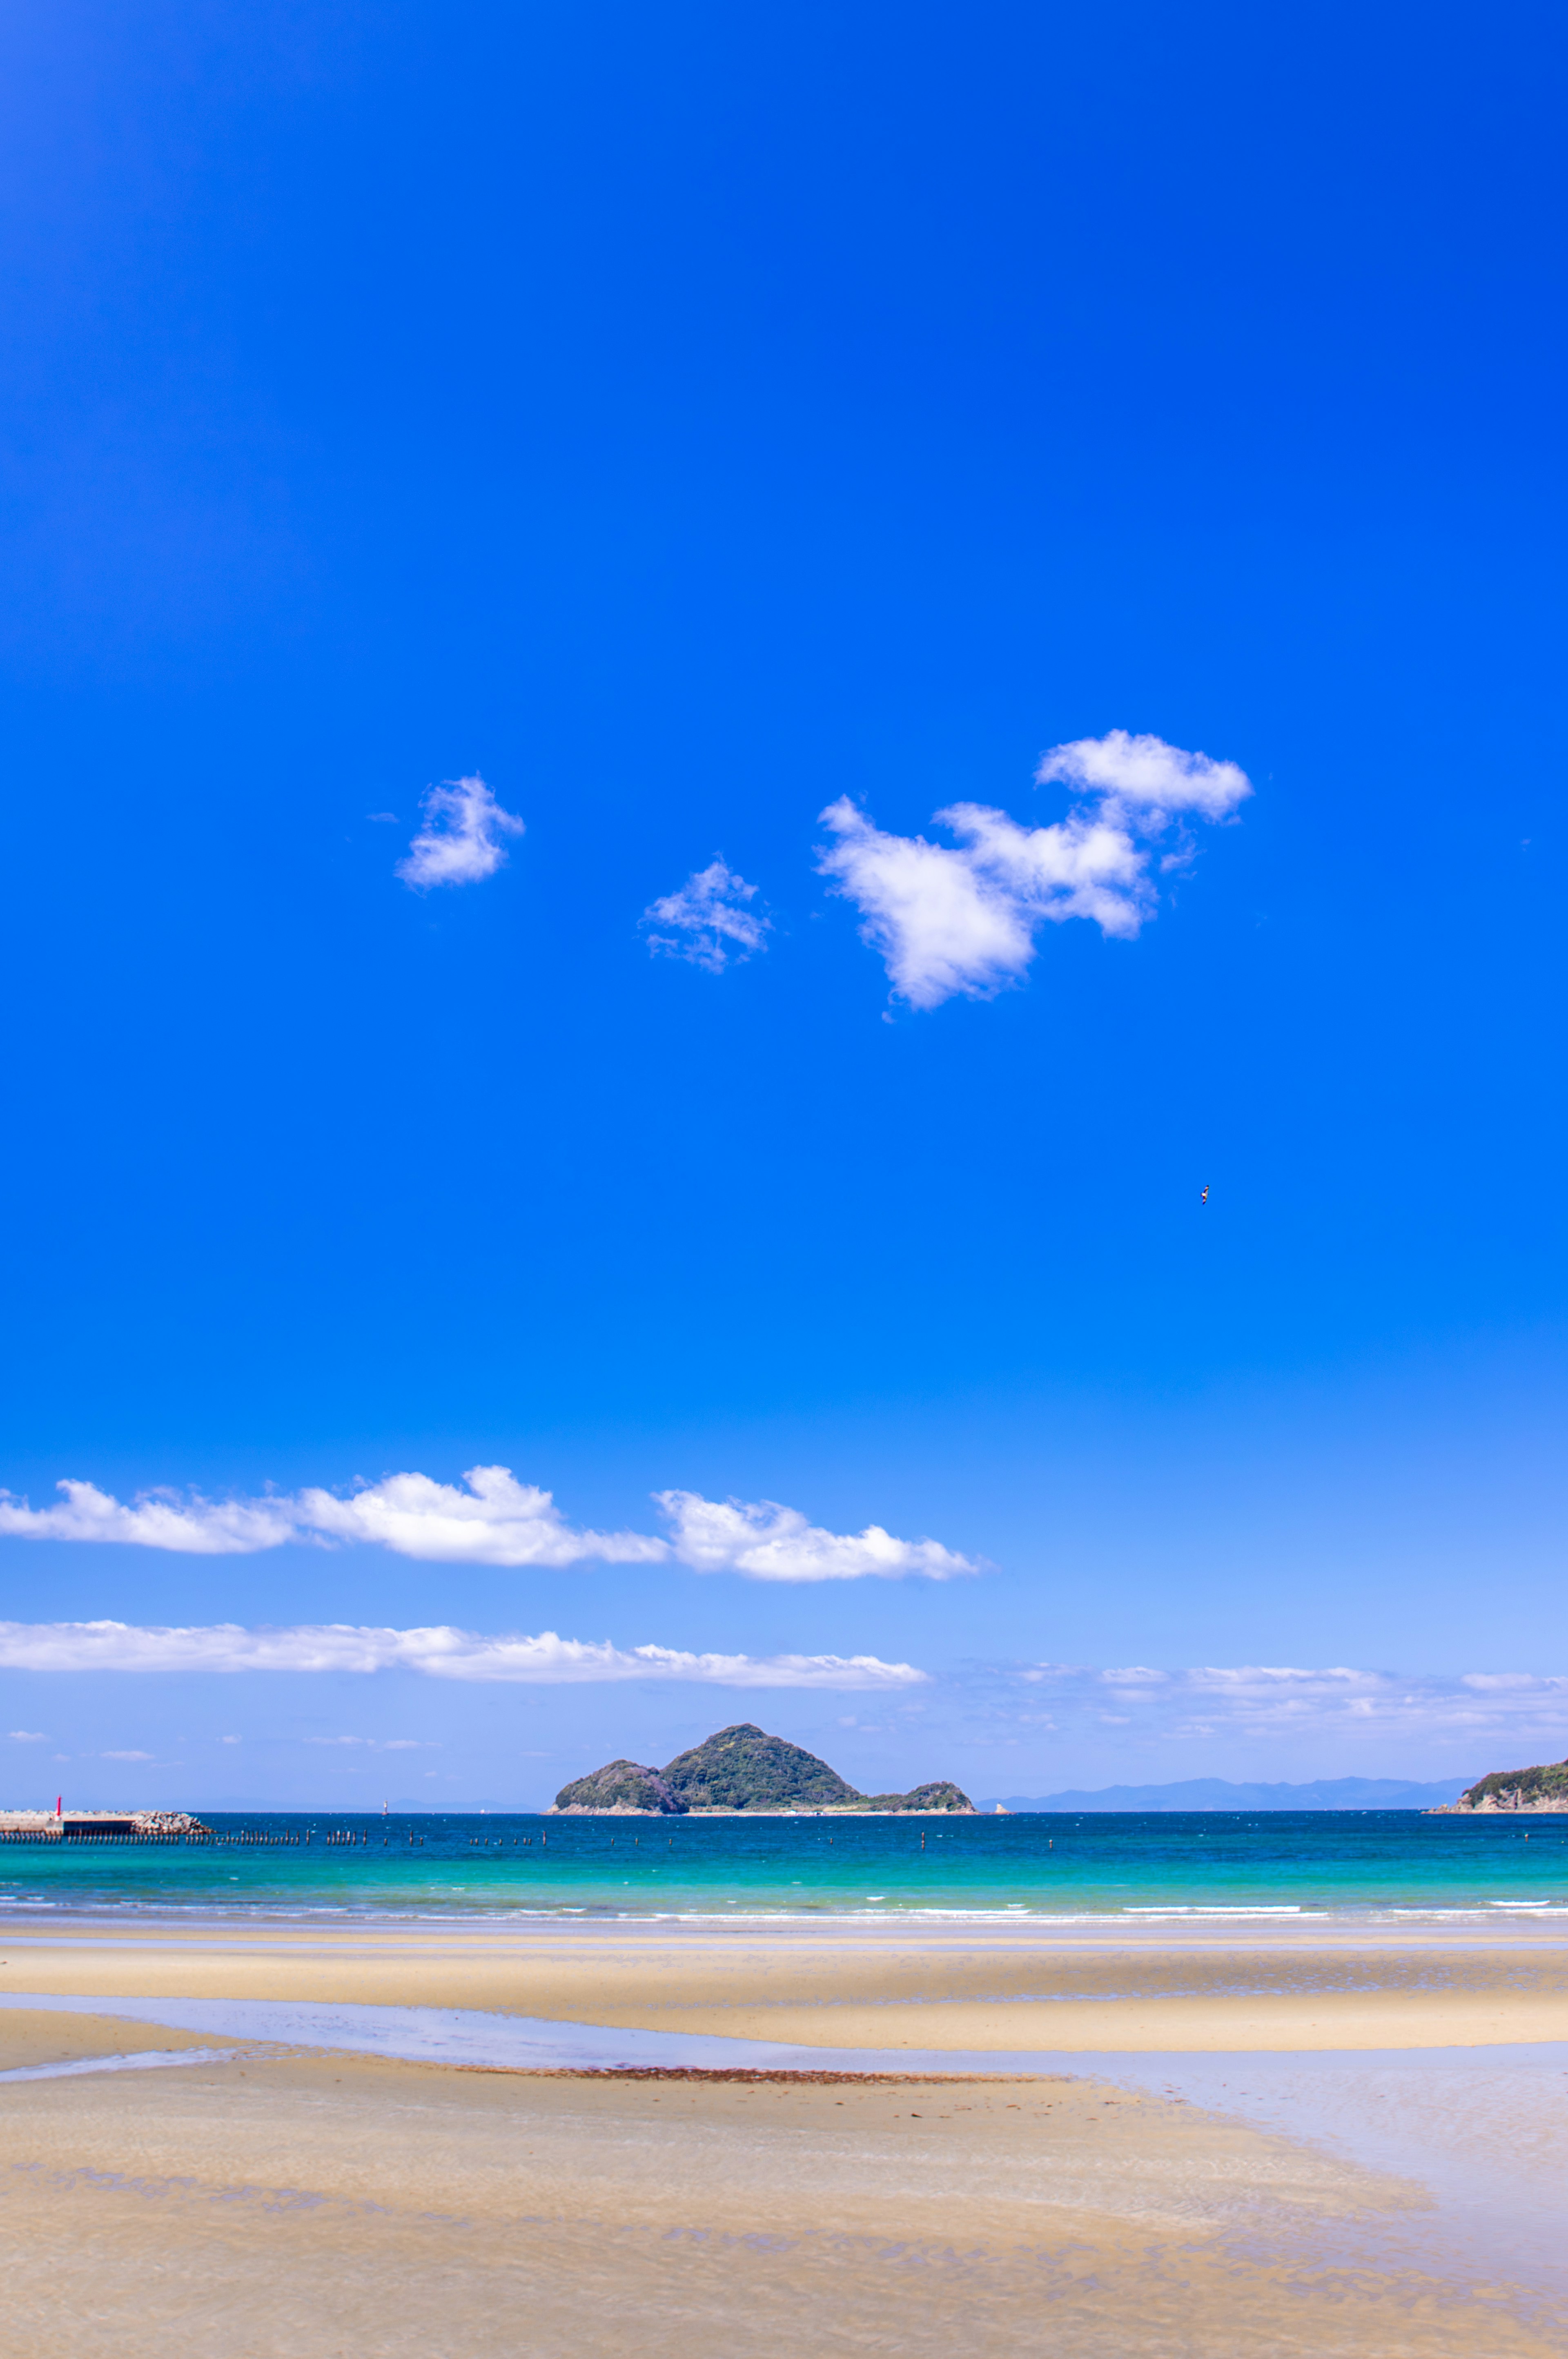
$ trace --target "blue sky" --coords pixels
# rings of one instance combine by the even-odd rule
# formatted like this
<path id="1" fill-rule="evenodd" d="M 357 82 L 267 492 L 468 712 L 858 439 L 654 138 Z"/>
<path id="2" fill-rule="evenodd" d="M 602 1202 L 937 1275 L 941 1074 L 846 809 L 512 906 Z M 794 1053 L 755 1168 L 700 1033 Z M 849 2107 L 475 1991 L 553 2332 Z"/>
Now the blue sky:
<path id="1" fill-rule="evenodd" d="M 761 1718 L 875 1787 L 949 1774 L 989 1794 L 1168 1777 L 1465 1776 L 1564 1749 L 1563 1064 L 1563 25 L 1544 7 L 1257 10 L 619 7 L 20 4 L 5 19 L 0 153 L 0 671 L 8 763 L 3 958 L 7 1086 L 0 1712 L 12 1799 L 534 1801 L 611 1753 L 659 1761 L 725 1720 Z M 391 1476 L 455 1490 L 460 1535 L 376 1526 Z M 462 1477 L 488 1466 L 554 1498 L 495 1531 Z M 187 1518 L 170 1549 L 135 1500 L 161 1489 Z M 351 1659 L 309 1635 L 330 1624 L 382 1634 Z M 122 1504 L 65 1515 L 67 1480 Z"/>

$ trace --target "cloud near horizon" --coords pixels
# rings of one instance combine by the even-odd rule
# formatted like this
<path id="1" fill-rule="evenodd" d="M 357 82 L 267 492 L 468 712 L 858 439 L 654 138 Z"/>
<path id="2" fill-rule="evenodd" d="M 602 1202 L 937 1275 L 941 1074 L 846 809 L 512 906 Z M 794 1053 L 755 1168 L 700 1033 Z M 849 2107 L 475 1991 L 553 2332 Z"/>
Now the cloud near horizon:
<path id="1" fill-rule="evenodd" d="M 650 954 L 673 956 L 717 973 L 764 949 L 772 921 L 749 908 L 759 888 L 744 881 L 719 855 L 705 869 L 695 872 L 676 892 L 655 900 L 644 911 L 639 924 L 648 930 Z"/>
<path id="2" fill-rule="evenodd" d="M 460 1488 L 416 1473 L 396 1473 L 342 1495 L 311 1485 L 294 1495 L 212 1503 L 196 1493 L 146 1492 L 125 1505 L 86 1481 L 61 1481 L 62 1503 L 41 1509 L 0 1492 L 0 1537 L 122 1543 L 190 1554 L 247 1554 L 295 1541 L 317 1545 L 369 1544 L 420 1561 L 557 1569 L 581 1562 L 677 1563 L 703 1572 L 731 1571 L 750 1580 L 804 1582 L 866 1577 L 948 1579 L 978 1571 L 977 1562 L 928 1538 L 903 1541 L 875 1524 L 852 1536 L 813 1526 L 802 1513 L 773 1502 L 709 1501 L 694 1492 L 675 1489 L 653 1495 L 671 1527 L 671 1536 L 576 1529 L 564 1519 L 550 1492 L 517 1481 L 507 1467 L 470 1468 Z"/>
<path id="3" fill-rule="evenodd" d="M 902 1694 L 949 1723 L 956 1705 L 975 1715 L 966 1737 L 991 1764 L 965 1780 L 971 1791 L 1048 1792 L 1084 1782 L 1084 1764 L 1093 1758 L 1099 1777 L 1136 1782 L 1211 1773 L 1217 1749 L 1227 1774 L 1290 1779 L 1305 1773 L 1434 1776 L 1442 1760 L 1454 1757 L 1465 1778 L 1562 1755 L 1568 1723 L 1568 1674 L 1469 1672 L 1412 1674 L 1354 1667 L 1201 1666 L 1173 1669 L 1062 1664 L 971 1663 L 935 1672 L 868 1655 L 785 1653 L 762 1657 L 565 1638 L 557 1633 L 488 1635 L 449 1625 L 406 1628 L 344 1625 L 149 1626 L 102 1621 L 0 1625 L 0 1670 L 45 1674 L 372 1674 L 402 1671 L 465 1683 L 550 1686 L 646 1682 L 756 1690 Z M 383 1743 L 384 1751 L 416 1749 L 417 1739 Z M 16 1731 L 16 1742 L 46 1742 L 32 1731 Z"/>
<path id="4" fill-rule="evenodd" d="M 1132 939 L 1158 907 L 1156 875 L 1185 865 L 1193 851 L 1178 822 L 1226 820 L 1254 789 L 1238 766 L 1172 746 L 1156 737 L 1113 730 L 1103 738 L 1076 741 L 1050 749 L 1036 770 L 1037 783 L 1062 783 L 1081 800 L 1060 822 L 1030 829 L 993 808 L 963 801 L 936 811 L 935 820 L 960 840 L 957 847 L 884 833 L 845 796 L 819 815 L 838 841 L 819 853 L 818 870 L 861 912 L 861 937 L 882 956 L 896 996 L 917 1009 L 932 1009 L 955 995 L 984 999 L 1021 979 L 1033 958 L 1040 924 L 1086 918 L 1111 938 Z M 1155 859 L 1162 837 L 1171 845 Z"/>
<path id="5" fill-rule="evenodd" d="M 520 835 L 526 831 L 523 819 L 503 810 L 482 777 L 473 775 L 431 787 L 420 802 L 427 822 L 394 872 L 414 890 L 481 881 L 492 875 L 507 857 L 500 838 L 505 834 Z"/>
<path id="6" fill-rule="evenodd" d="M 928 1684 L 929 1675 L 909 1664 L 885 1662 L 876 1657 L 786 1654 L 762 1658 L 685 1651 L 650 1644 L 625 1650 L 610 1644 L 564 1638 L 556 1634 L 485 1636 L 446 1625 L 405 1629 L 335 1625 L 251 1629 L 240 1625 L 143 1626 L 103 1621 L 46 1624 L 0 1623 L 0 1669 L 37 1672 L 283 1673 L 414 1671 L 435 1678 L 490 1683 L 560 1684 L 651 1680 L 759 1689 L 851 1690 L 896 1690 Z"/>
<path id="7" fill-rule="evenodd" d="M 1141 1744 L 1205 1745 L 1217 1738 L 1250 1738 L 1276 1746 L 1295 1739 L 1332 1739 L 1342 1747 L 1444 1736 L 1469 1746 L 1490 1743 L 1561 1752 L 1568 1737 L 1568 1675 L 1475 1672 L 1405 1675 L 1390 1670 L 1353 1667 L 1205 1666 L 1166 1670 L 1139 1665 L 1108 1668 L 1044 1663 L 1000 1673 L 1007 1687 L 1023 1686 L 1031 1695 L 1022 1717 L 1026 1724 L 1071 1737 L 1093 1729 L 1116 1730 L 1132 1767 Z"/>

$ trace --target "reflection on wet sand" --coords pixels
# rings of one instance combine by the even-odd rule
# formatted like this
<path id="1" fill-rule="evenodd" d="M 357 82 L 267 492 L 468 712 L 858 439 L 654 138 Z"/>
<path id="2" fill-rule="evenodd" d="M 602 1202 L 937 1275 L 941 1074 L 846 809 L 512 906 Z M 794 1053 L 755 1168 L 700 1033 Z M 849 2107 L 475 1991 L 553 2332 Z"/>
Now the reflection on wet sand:
<path id="1" fill-rule="evenodd" d="M 1066 1959 L 1035 1949 L 685 1943 L 279 1936 L 237 1938 L 7 1943 L 0 2070 L 69 2064 L 68 2076 L 0 2084 L 0 2216 L 12 2333 L 38 2359 L 488 2359 L 491 2354 L 631 2353 L 719 2359 L 839 2352 L 1039 2354 L 1064 2359 L 1205 2359 L 1280 2353 L 1309 2359 L 1544 2358 L 1563 2349 L 1568 2306 L 1506 2203 L 1471 2223 L 1426 2166 L 1427 2125 L 1452 2116 L 1499 2190 L 1517 2169 L 1522 2202 L 1558 2174 L 1563 2055 L 1518 2047 L 1438 2067 L 1394 2051 L 1217 2053 L 1244 1982 L 1325 2032 L 1374 2001 L 1378 2026 L 1560 2007 L 1560 1962 L 1548 1951 L 1407 1954 L 1383 1984 L 1368 1961 L 1139 1947 Z M 726 2035 L 806 2029 L 819 2055 L 853 2023 L 919 2025 L 927 2051 L 977 2027 L 1003 2072 L 742 2074 L 525 2072 L 290 2047 L 256 2030 L 226 2042 L 213 2011 L 223 1990 L 262 2017 L 256 1995 L 420 2011 L 401 2034 L 460 2051 L 487 2003 L 499 2054 L 527 2003 L 575 1997 L 578 2021 L 638 2013 L 716 2051 Z M 1095 2022 L 1185 2024 L 1184 2046 L 1059 2055 L 1033 2075 L 1002 2060 L 1025 2017 L 1061 2026 L 1077 2001 Z M 175 2027 L 114 2006 L 120 1986 L 203 1993 Z M 28 2007 L 16 1979 L 42 1991 L 95 1988 L 83 2012 Z M 82 2072 L 94 2057 L 157 2066 Z"/>

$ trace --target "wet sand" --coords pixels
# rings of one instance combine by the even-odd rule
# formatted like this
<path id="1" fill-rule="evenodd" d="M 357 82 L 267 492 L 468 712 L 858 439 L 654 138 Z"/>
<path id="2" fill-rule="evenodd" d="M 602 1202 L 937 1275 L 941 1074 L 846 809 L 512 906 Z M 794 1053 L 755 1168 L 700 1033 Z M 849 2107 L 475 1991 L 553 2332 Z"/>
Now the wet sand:
<path id="1" fill-rule="evenodd" d="M 1465 2077 L 1465 2120 L 1557 2187 L 1563 2058 L 1519 2043 L 1568 2038 L 1568 1956 L 1544 1926 L 1472 1940 L 1138 1930 L 1130 1939 L 892 1929 L 413 1928 L 146 1925 L 0 1928 L 0 2071 L 67 2063 L 68 2076 L 0 2082 L 0 2242 L 16 2343 L 42 2358 L 489 2359 L 489 2354 L 679 2354 L 681 2359 L 793 2359 L 819 2353 L 1051 2354 L 1053 2359 L 1544 2359 L 1568 2343 L 1568 2304 L 1551 2271 L 1530 2270 L 1504 2176 L 1484 2166 L 1497 2204 L 1473 2237 L 1419 2167 L 1420 2136 L 1374 2148 L 1339 2133 L 1391 2112 L 1390 2052 L 1487 2042 Z M 419 2009 L 425 2026 L 521 2017 L 830 2048 L 920 2049 L 922 2077 L 604 2075 L 484 2071 L 268 2044 L 115 2017 L 114 1995 L 126 2003 L 287 2000 Z M 996 2055 L 1034 2047 L 1059 2052 L 1047 2074 L 931 2078 L 932 2050 Z M 1156 2047 L 1192 2063 L 1196 2103 L 1166 2093 Z M 29 2008 L 26 1992 L 89 2003 L 81 2014 Z M 1336 2075 L 1343 2122 L 1313 2105 Z"/>
<path id="2" fill-rule="evenodd" d="M 38 2359 L 200 2353 L 204 2359 L 332 2359 L 341 2354 L 472 2359 L 490 2354 L 667 2353 L 738 2359 L 818 2352 L 1052 2353 L 1072 2359 L 1272 2353 L 1542 2359 L 1561 2348 L 1563 2321 L 1515 2288 L 1468 2287 L 1395 2258 L 1378 2267 L 1342 2243 L 1375 2223 L 1391 2251 L 1422 2214 L 1422 2190 L 1206 2113 L 1092 2080 L 740 2082 L 560 2078 L 254 2053 L 164 2071 L 12 2083 L 1 2088 L 0 2221 L 11 2332 Z M 47 2042 L 52 2028 L 11 2015 L 0 2035 Z"/>

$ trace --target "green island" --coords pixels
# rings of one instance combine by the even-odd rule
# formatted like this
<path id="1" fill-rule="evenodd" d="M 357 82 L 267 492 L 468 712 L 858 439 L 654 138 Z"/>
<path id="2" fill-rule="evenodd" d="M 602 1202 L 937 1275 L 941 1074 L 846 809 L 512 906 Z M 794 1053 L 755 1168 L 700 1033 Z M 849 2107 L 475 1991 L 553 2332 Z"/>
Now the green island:
<path id="1" fill-rule="evenodd" d="M 816 1756 L 750 1723 L 724 1728 L 659 1769 L 620 1758 L 565 1786 L 557 1795 L 553 1810 L 562 1814 L 814 1813 L 975 1813 L 975 1804 L 951 1781 L 935 1781 L 903 1794 L 862 1795 Z"/>
<path id="2" fill-rule="evenodd" d="M 1568 1760 L 1506 1772 L 1490 1773 L 1475 1783 L 1452 1804 L 1443 1806 L 1432 1814 L 1509 1812 L 1523 1811 L 1568 1813 Z"/>

